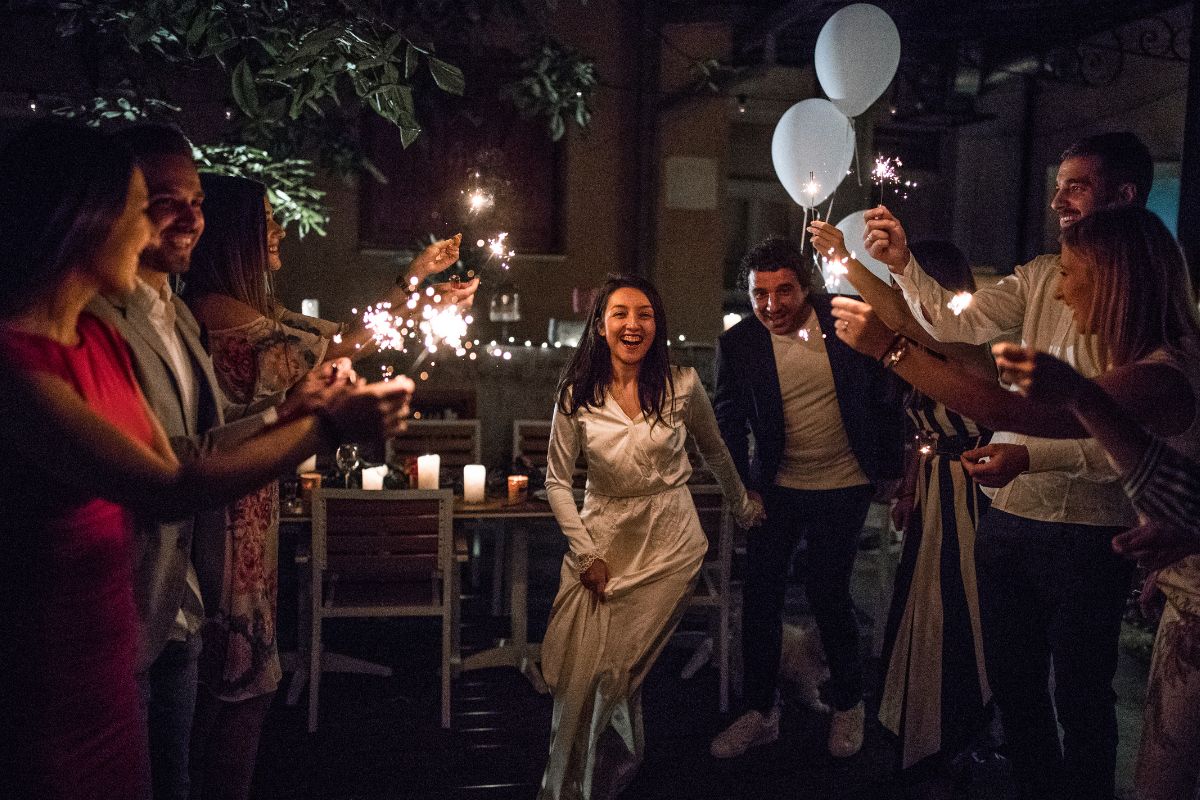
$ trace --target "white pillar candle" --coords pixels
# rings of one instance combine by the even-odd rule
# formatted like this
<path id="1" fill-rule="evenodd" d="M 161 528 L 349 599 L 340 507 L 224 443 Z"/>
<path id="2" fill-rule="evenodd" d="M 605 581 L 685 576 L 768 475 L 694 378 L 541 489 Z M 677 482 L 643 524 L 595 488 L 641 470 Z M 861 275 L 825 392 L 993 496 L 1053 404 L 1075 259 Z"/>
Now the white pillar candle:
<path id="1" fill-rule="evenodd" d="M 383 480 L 389 468 L 385 465 L 369 468 L 362 470 L 362 488 L 365 490 L 381 490 L 383 487 Z"/>
<path id="2" fill-rule="evenodd" d="M 316 455 L 314 454 L 300 464 L 296 470 L 297 474 L 302 474 L 308 472 L 314 472 L 316 469 Z"/>
<path id="3" fill-rule="evenodd" d="M 301 301 L 301 313 L 305 316 L 316 318 L 320 317 L 319 308 L 319 299 L 307 298 Z"/>
<path id="4" fill-rule="evenodd" d="M 418 489 L 438 490 L 439 486 L 440 456 L 436 454 L 429 454 L 418 457 Z"/>
<path id="5" fill-rule="evenodd" d="M 464 465 L 464 501 L 468 503 L 483 503 L 485 499 L 486 466 L 477 464 Z"/>

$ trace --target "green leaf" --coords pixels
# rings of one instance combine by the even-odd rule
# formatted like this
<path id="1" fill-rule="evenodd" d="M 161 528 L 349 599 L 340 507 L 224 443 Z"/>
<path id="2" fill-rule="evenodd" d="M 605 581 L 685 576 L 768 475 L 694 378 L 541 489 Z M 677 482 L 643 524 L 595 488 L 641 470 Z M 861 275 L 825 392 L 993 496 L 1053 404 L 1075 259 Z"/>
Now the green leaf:
<path id="1" fill-rule="evenodd" d="M 410 42 L 406 47 L 404 65 L 404 75 L 405 79 L 410 79 L 416 71 L 418 64 L 419 50 Z"/>
<path id="2" fill-rule="evenodd" d="M 187 30 L 185 39 L 186 45 L 189 50 L 194 50 L 202 40 L 208 28 L 208 14 L 203 11 L 196 13 L 190 25 Z"/>
<path id="3" fill-rule="evenodd" d="M 556 142 L 562 138 L 565 133 L 566 129 L 565 123 L 560 113 L 554 113 L 551 117 L 549 127 L 551 139 Z"/>
<path id="4" fill-rule="evenodd" d="M 456 66 L 430 55 L 428 58 L 430 71 L 438 87 L 447 93 L 459 96 L 463 95 L 465 88 L 465 79 L 461 70 Z"/>
<path id="5" fill-rule="evenodd" d="M 421 128 L 418 126 L 413 127 L 400 127 L 401 139 L 402 147 L 407 148 L 418 137 L 421 132 Z"/>
<path id="6" fill-rule="evenodd" d="M 255 118 L 259 117 L 259 108 L 258 97 L 253 74 L 246 60 L 244 58 L 234 69 L 231 79 L 231 92 L 235 102 L 248 117 Z"/>

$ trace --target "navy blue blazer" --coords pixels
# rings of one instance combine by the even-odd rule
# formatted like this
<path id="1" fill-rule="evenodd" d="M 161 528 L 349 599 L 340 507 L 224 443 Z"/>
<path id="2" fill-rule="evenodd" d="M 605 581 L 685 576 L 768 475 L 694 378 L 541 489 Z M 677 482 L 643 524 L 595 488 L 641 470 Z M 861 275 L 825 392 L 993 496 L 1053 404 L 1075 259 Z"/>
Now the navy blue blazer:
<path id="1" fill-rule="evenodd" d="M 717 341 L 714 410 L 723 437 L 746 487 L 760 491 L 774 484 L 786 442 L 781 391 L 769 331 L 752 315 L 724 333 Z M 850 446 L 864 473 L 872 481 L 900 478 L 903 471 L 903 382 L 873 359 L 853 350 L 836 336 L 830 295 L 809 294 L 808 301 L 816 312 L 832 371 L 838 403 Z M 755 448 L 753 460 L 749 457 L 748 434 L 754 434 Z"/>

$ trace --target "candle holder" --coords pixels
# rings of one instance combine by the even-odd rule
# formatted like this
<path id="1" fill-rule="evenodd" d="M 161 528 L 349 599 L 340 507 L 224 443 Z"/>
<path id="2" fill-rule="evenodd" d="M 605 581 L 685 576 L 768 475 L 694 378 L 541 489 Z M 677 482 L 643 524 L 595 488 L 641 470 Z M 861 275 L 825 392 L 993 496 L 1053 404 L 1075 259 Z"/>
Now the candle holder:
<path id="1" fill-rule="evenodd" d="M 508 499 L 508 505 L 515 505 L 523 503 L 528 500 L 528 490 L 529 480 L 527 475 L 511 475 L 507 477 Z"/>

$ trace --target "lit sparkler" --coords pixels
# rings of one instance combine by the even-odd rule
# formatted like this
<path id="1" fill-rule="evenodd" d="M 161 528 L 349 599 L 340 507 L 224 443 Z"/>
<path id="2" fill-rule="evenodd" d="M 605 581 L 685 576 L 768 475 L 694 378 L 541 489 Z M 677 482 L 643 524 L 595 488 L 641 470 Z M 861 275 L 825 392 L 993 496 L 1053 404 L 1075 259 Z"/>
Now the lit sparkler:
<path id="1" fill-rule="evenodd" d="M 970 292 L 963 291 L 958 293 L 947 303 L 947 307 L 953 312 L 955 316 L 960 316 L 963 312 L 971 304 L 973 297 Z"/>
<path id="2" fill-rule="evenodd" d="M 826 291 L 835 292 L 839 290 L 842 278 L 847 275 L 849 271 L 848 266 L 849 260 L 855 258 L 855 253 L 851 252 L 847 257 L 839 259 L 834 254 L 832 246 L 821 259 L 822 273 L 825 279 Z"/>
<path id="3" fill-rule="evenodd" d="M 810 171 L 809 180 L 803 185 L 802 190 L 809 198 L 808 207 L 815 207 L 815 199 L 821 190 L 821 184 L 815 180 L 815 172 Z"/>

